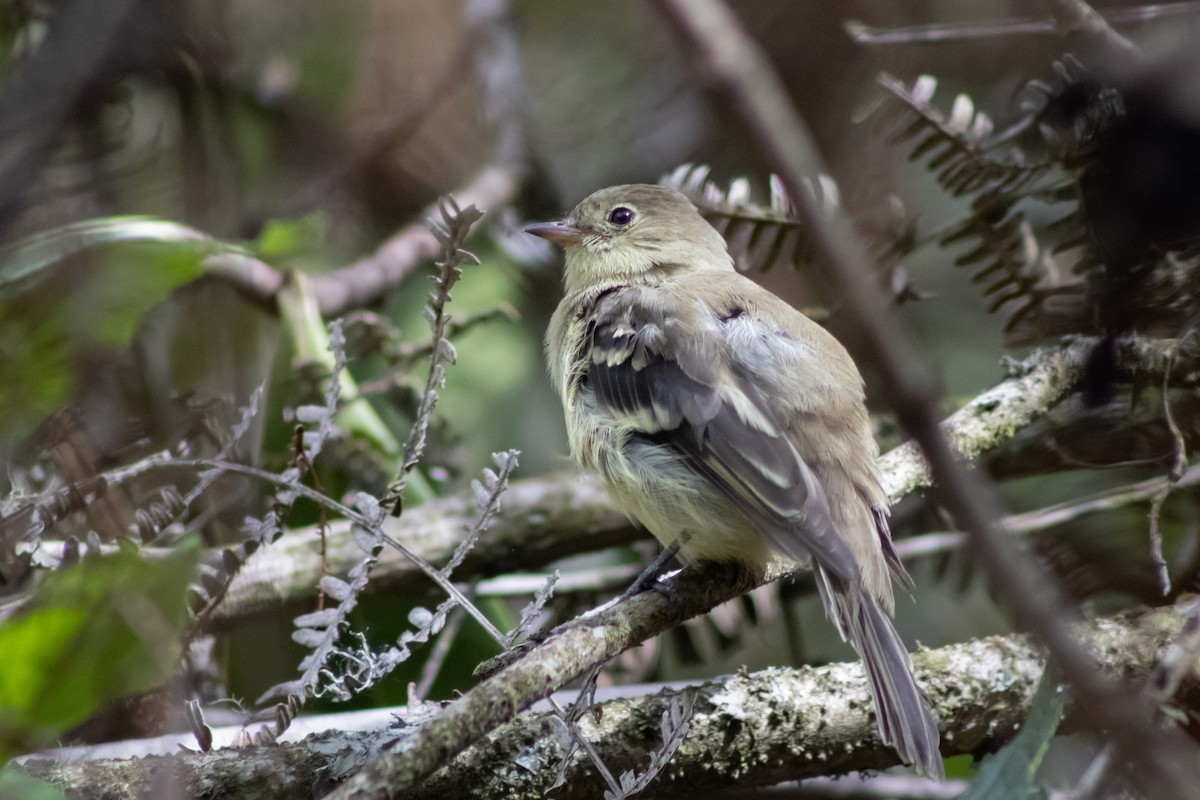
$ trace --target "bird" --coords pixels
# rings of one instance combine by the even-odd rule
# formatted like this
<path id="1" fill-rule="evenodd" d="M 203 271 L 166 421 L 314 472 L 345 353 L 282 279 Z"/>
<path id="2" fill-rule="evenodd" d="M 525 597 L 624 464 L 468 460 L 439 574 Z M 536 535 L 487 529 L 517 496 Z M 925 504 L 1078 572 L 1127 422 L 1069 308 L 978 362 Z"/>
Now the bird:
<path id="1" fill-rule="evenodd" d="M 551 380 L 563 403 L 571 455 L 581 466 L 597 475 L 613 502 L 685 561 L 736 561 L 752 569 L 810 563 L 827 617 L 865 662 L 880 737 L 923 776 L 943 777 L 936 718 L 914 677 L 908 652 L 893 623 L 893 579 L 908 590 L 913 584 L 894 550 L 861 375 L 846 350 L 831 333 L 736 270 L 725 240 L 682 192 L 648 183 L 603 188 L 584 199 L 564 219 L 530 224 L 523 230 L 561 246 L 565 253 L 564 296 L 548 324 L 544 348 Z"/>

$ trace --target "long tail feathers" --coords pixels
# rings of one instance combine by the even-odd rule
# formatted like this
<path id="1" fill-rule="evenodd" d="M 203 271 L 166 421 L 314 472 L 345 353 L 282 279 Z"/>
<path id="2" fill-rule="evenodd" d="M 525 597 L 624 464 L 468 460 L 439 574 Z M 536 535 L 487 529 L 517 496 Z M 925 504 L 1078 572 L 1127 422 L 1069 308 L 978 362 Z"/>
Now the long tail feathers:
<path id="1" fill-rule="evenodd" d="M 936 721 L 924 695 L 913 677 L 911 662 L 906 648 L 895 629 L 890 616 L 876 599 L 857 587 L 847 590 L 838 579 L 817 567 L 817 584 L 828 615 L 844 638 L 860 653 L 866 669 L 877 714 L 878 729 L 884 742 L 894 747 L 901 758 L 927 777 L 939 779 L 944 778 L 944 768 L 939 751 L 939 735 Z"/>

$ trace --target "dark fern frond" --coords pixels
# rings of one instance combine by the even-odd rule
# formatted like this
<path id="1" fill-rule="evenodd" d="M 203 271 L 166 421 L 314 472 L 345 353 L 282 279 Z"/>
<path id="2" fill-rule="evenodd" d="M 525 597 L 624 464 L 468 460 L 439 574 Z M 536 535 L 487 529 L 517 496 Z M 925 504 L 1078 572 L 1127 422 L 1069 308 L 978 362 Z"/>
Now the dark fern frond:
<path id="1" fill-rule="evenodd" d="M 659 184 L 681 191 L 694 203 L 702 215 L 723 235 L 739 271 L 765 271 L 779 263 L 799 267 L 809 264 L 814 255 L 812 244 L 792 198 L 778 177 L 772 174 L 769 179 L 770 199 L 768 205 L 752 202 L 749 182 L 745 177 L 734 179 L 726 190 L 709 179 L 710 167 L 703 165 L 685 164 L 660 179 Z M 854 224 L 870 244 L 883 277 L 882 282 L 898 303 L 923 298 L 927 295 L 913 284 L 897 262 L 913 246 L 913 225 L 898 198 L 891 197 L 886 219 L 853 219 Z M 839 188 L 831 177 L 823 175 L 803 188 L 812 195 L 820 212 L 831 216 L 841 205 Z"/>
<path id="2" fill-rule="evenodd" d="M 985 192 L 1019 193 L 1031 191 L 1052 166 L 1049 162 L 1031 162 L 1019 148 L 1008 146 L 1018 133 L 1033 124 L 1033 115 L 1028 115 L 1006 130 L 996 134 L 991 118 L 977 109 L 971 98 L 964 94 L 958 95 L 948 116 L 930 103 L 937 88 L 937 79 L 927 75 L 921 76 L 910 86 L 884 72 L 878 79 L 888 98 L 877 113 L 890 124 L 889 138 L 897 144 L 914 142 L 908 160 L 925 162 L 943 188 L 955 197 Z"/>
<path id="3" fill-rule="evenodd" d="M 1062 162 L 1058 147 L 1043 148 L 1037 158 L 1031 157 L 1017 139 L 1035 140 L 1044 135 L 1043 106 L 1026 108 L 1022 116 L 1004 131 L 996 132 L 994 124 L 965 94 L 957 96 L 949 113 L 943 113 L 931 103 L 938 84 L 934 78 L 923 75 L 909 86 L 884 73 L 878 80 L 889 96 L 891 109 L 877 112 L 892 124 L 891 138 L 898 144 L 913 143 L 909 160 L 923 162 L 950 195 L 971 198 L 968 213 L 939 236 L 939 244 L 966 246 L 954 263 L 972 270 L 972 281 L 983 286 L 989 312 L 1005 311 L 1005 330 L 1011 335 L 1016 328 L 1034 332 L 1049 315 L 1043 314 L 1047 301 L 1061 295 L 1078 296 L 1084 281 L 1059 266 L 1056 256 L 1068 250 L 1079 250 L 1087 260 L 1087 231 L 1077 211 L 1079 198 L 1074 175 Z M 1057 223 L 1035 229 L 1028 215 L 1036 209 L 1035 217 L 1059 216 Z M 1075 273 L 1084 272 L 1092 265 L 1077 260 Z M 1064 206 L 1071 208 L 1066 214 L 1057 209 Z"/>
<path id="4" fill-rule="evenodd" d="M 972 281 L 984 285 L 984 296 L 989 298 L 988 310 L 993 313 L 1005 306 L 1011 306 L 1005 328 L 1011 329 L 1027 315 L 1037 310 L 1045 297 L 1064 286 L 1078 282 L 1061 279 L 1051 250 L 1040 242 L 1021 209 L 1016 207 L 1019 196 L 988 193 L 976 198 L 969 214 L 949 230 L 939 241 L 944 245 L 970 243 L 970 249 L 956 258 L 955 265 L 974 268 Z"/>
<path id="5" fill-rule="evenodd" d="M 771 175 L 769 206 L 752 202 L 749 182 L 744 178 L 735 179 L 726 190 L 709 179 L 710 168 L 704 165 L 685 164 L 660 179 L 659 184 L 681 191 L 695 204 L 701 213 L 725 238 L 740 271 L 765 271 L 780 263 L 796 266 L 806 263 L 811 257 L 811 248 L 802 223 L 796 213 L 794 204 L 778 178 Z M 822 176 L 819 186 L 813 190 L 825 205 L 837 206 L 838 201 L 837 188 L 831 179 Z"/>

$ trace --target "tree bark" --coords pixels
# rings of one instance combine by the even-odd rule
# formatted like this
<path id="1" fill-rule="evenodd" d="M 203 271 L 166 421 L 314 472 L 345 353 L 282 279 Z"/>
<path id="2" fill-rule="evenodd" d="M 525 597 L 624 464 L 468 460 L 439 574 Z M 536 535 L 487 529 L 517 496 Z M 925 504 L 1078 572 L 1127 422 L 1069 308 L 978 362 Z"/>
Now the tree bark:
<path id="1" fill-rule="evenodd" d="M 643 796 L 667 797 L 725 786 L 752 787 L 815 776 L 885 768 L 897 764 L 896 754 L 877 739 L 863 667 L 858 662 L 794 669 L 773 669 L 721 677 L 687 689 L 672 689 L 600 703 L 580 724 L 611 771 L 645 770 L 649 753 L 661 746 L 659 720 L 673 697 L 683 690 L 697 695 L 689 734 L 674 759 Z M 130 759 L 72 762 L 32 759 L 21 765 L 30 774 L 50 781 L 81 800 L 124 800 L 149 796 L 271 800 L 321 794 L 356 772 L 384 746 L 406 736 L 404 727 L 366 733 L 333 731 L 310 736 L 299 743 Z M 929 694 L 940 722 L 943 755 L 982 755 L 1004 745 L 1018 730 L 1044 666 L 1044 656 L 1022 635 L 990 637 L 913 654 L 917 678 Z M 412 799 L 541 797 L 554 780 L 570 736 L 550 712 L 524 714 L 488 735 L 404 794 Z M 1076 633 L 1110 675 L 1140 685 L 1198 608 L 1194 599 L 1174 606 L 1078 624 Z M 605 786 L 586 757 L 577 752 L 568 768 L 566 784 L 555 791 L 556 798 L 600 798 Z M 1176 701 L 1194 706 L 1198 685 L 1195 664 L 1185 672 Z"/>

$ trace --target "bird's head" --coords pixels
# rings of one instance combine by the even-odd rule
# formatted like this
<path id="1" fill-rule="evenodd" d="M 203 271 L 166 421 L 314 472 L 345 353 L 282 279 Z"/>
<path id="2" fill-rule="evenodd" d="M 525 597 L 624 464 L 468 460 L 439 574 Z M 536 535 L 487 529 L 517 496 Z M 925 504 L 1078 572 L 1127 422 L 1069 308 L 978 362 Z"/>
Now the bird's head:
<path id="1" fill-rule="evenodd" d="M 565 219 L 529 225 L 523 230 L 563 246 L 566 254 L 566 283 L 568 291 L 608 284 L 653 280 L 679 271 L 732 270 L 733 264 L 724 239 L 699 213 L 693 204 L 682 194 L 672 189 L 648 184 L 634 184 L 611 187 L 597 191 L 582 201 Z"/>

